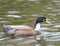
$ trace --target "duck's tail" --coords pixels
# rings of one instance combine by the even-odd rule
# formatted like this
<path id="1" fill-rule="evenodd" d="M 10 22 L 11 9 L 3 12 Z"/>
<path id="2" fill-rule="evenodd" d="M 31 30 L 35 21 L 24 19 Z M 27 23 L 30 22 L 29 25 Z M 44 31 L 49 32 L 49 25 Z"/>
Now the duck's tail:
<path id="1" fill-rule="evenodd" d="M 7 25 L 3 24 L 2 25 L 2 31 L 5 32 L 6 32 L 6 28 L 4 27 Z"/>

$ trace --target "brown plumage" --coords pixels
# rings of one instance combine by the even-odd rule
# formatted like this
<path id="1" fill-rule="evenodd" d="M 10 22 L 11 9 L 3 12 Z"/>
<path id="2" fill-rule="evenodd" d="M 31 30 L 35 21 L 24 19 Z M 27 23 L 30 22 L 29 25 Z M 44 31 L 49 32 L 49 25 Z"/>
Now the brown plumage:
<path id="1" fill-rule="evenodd" d="M 39 33 L 32 29 L 18 29 L 20 30 L 16 30 L 14 34 L 17 35 L 35 35 Z"/>
<path id="2" fill-rule="evenodd" d="M 16 38 L 20 36 L 32 36 L 40 34 L 40 33 L 36 31 L 31 28 L 29 29 L 18 29 L 14 30 L 12 34 L 10 33 L 11 35 L 9 36 L 13 36 L 11 37 Z M 13 30 L 9 31 L 11 32 Z"/>

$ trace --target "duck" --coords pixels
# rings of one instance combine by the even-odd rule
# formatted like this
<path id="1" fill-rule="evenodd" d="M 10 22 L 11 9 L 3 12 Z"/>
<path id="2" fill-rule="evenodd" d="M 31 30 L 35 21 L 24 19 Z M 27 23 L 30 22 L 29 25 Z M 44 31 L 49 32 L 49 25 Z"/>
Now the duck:
<path id="1" fill-rule="evenodd" d="M 7 26 L 3 25 L 3 31 L 5 36 L 14 36 L 12 37 L 21 36 L 32 36 L 36 35 L 41 34 L 41 29 L 40 25 L 41 27 L 40 23 L 45 22 L 49 23 L 49 22 L 46 17 L 38 17 L 35 22 L 33 28 L 29 26 L 25 25 L 19 25 Z"/>

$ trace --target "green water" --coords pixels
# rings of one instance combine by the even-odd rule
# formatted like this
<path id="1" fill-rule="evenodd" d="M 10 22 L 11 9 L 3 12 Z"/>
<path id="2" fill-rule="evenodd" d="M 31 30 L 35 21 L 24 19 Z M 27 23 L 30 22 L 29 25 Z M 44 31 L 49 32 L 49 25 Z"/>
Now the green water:
<path id="1" fill-rule="evenodd" d="M 45 27 L 43 28 L 46 29 L 42 31 L 47 32 L 49 33 L 46 33 L 46 34 L 42 36 L 40 40 L 36 40 L 36 36 L 30 37 L 26 37 L 20 38 L 21 40 L 12 39 L 8 39 L 6 40 L 0 41 L 0 46 L 60 46 L 60 35 L 59 37 L 60 33 L 60 25 L 59 27 L 60 23 L 60 0 L 36 0 L 38 1 L 34 0 L 36 1 L 32 0 L 28 1 L 29 0 L 0 0 L 0 31 L 2 31 L 2 23 L 5 23 L 7 25 L 21 25 L 19 24 L 23 25 L 27 25 L 33 27 L 35 21 L 37 17 L 42 16 L 44 16 L 48 18 L 48 20 L 53 24 L 50 25 L 46 23 L 41 23 L 41 28 Z M 15 16 L 19 16 L 17 17 L 11 17 L 15 15 Z"/>

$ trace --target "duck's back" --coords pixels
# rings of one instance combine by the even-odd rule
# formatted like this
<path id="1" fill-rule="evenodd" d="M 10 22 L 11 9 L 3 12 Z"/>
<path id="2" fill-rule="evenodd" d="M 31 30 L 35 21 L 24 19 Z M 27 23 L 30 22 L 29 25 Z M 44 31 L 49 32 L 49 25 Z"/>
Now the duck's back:
<path id="1" fill-rule="evenodd" d="M 9 27 L 13 29 L 33 29 L 29 26 L 25 25 L 7 25 L 3 27 Z"/>

